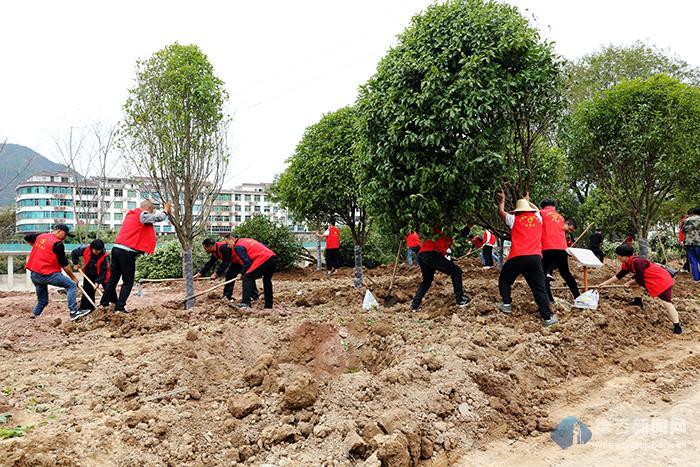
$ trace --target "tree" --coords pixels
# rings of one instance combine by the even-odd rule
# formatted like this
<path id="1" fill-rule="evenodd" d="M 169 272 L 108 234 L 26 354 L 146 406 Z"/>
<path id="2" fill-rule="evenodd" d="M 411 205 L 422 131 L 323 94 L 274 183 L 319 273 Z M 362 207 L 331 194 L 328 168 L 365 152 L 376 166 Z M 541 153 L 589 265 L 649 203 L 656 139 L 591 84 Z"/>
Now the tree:
<path id="1" fill-rule="evenodd" d="M 433 234 L 433 225 L 458 226 L 477 213 L 481 223 L 492 224 L 495 193 L 508 180 L 513 198 L 523 195 L 531 181 L 532 148 L 545 136 L 560 104 L 559 63 L 550 44 L 541 41 L 536 30 L 512 6 L 479 0 L 454 0 L 432 6 L 416 17 L 400 37 L 398 43 L 379 63 L 376 73 L 361 90 L 359 102 L 367 144 L 363 159 L 368 208 L 395 231 L 420 230 L 425 237 Z"/>
<path id="2" fill-rule="evenodd" d="M 136 84 L 130 91 L 124 109 L 125 114 L 121 137 L 122 146 L 135 172 L 148 180 L 149 190 L 157 194 L 161 203 L 172 200 L 173 208 L 169 217 L 182 248 L 183 269 L 187 296 L 194 294 L 192 262 L 193 240 L 197 234 L 204 231 L 212 204 L 222 185 L 229 159 L 226 137 L 228 118 L 223 110 L 227 95 L 222 81 L 216 77 L 207 56 L 195 45 L 182 45 L 175 43 L 153 54 L 149 59 L 137 62 Z M 187 303 L 188 308 L 194 306 L 194 299 Z M 195 204 L 199 210 L 195 216 Z"/>
<path id="3" fill-rule="evenodd" d="M 362 249 L 366 241 L 368 222 L 365 208 L 360 199 L 361 183 L 359 179 L 357 162 L 359 158 L 357 142 L 361 135 L 358 128 L 358 117 L 356 107 L 345 107 L 324 115 L 319 122 L 307 128 L 292 157 L 287 160 L 289 166 L 278 178 L 272 189 L 276 199 L 298 219 L 326 223 L 330 219 L 339 218 L 350 230 L 354 242 L 355 288 L 362 285 Z"/>
<path id="4" fill-rule="evenodd" d="M 638 235 L 641 256 L 648 256 L 648 229 L 658 221 L 662 205 L 673 196 L 674 191 L 691 182 L 700 164 L 700 89 L 663 75 L 658 75 L 645 80 L 639 79 L 621 83 L 588 102 L 582 103 L 572 115 L 566 143 L 572 162 L 582 171 L 588 172 L 597 181 L 597 185 L 614 204 L 621 207 L 629 217 Z"/>
<path id="5" fill-rule="evenodd" d="M 608 45 L 596 51 L 566 65 L 566 97 L 569 107 L 569 113 L 573 112 L 579 104 L 589 101 L 602 92 L 626 80 L 649 78 L 656 74 L 665 74 L 687 84 L 700 85 L 700 69 L 691 66 L 686 62 L 661 49 L 638 41 L 629 46 Z M 577 171 L 575 164 L 569 172 L 569 184 L 580 204 L 585 202 L 592 189 L 596 187 L 595 181 L 588 173 Z M 614 217 L 623 213 L 618 209 L 611 213 Z M 562 125 L 561 130 L 566 131 L 568 125 Z M 598 193 L 596 197 L 600 198 L 602 194 Z M 608 203 L 614 208 L 614 203 Z"/>

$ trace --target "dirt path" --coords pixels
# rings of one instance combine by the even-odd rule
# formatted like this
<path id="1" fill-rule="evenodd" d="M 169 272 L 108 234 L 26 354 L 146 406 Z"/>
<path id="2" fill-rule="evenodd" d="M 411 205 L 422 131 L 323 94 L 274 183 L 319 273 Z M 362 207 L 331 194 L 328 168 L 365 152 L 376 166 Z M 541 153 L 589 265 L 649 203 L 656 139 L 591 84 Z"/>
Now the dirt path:
<path id="1" fill-rule="evenodd" d="M 616 465 L 656 466 L 661 465 L 691 466 L 700 464 L 700 375 L 695 370 L 700 352 L 700 342 L 693 340 L 670 341 L 659 348 L 644 352 L 639 356 L 654 365 L 632 373 L 617 371 L 615 376 L 604 381 L 595 378 L 594 390 L 590 392 L 590 385 L 580 381 L 563 393 L 575 403 L 553 407 L 549 414 L 556 419 L 563 419 L 568 416 L 575 416 L 589 427 L 592 435 L 588 442 L 563 449 L 552 440 L 549 433 L 510 442 L 500 440 L 485 446 L 483 451 L 471 451 L 457 463 L 462 466 L 507 465 L 539 466 Z"/>

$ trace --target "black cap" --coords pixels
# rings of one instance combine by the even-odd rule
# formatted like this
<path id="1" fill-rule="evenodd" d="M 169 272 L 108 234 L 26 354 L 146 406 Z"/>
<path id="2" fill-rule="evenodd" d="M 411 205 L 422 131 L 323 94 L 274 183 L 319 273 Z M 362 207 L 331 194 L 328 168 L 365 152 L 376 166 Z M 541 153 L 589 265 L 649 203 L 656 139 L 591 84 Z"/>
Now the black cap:
<path id="1" fill-rule="evenodd" d="M 54 230 L 60 230 L 64 232 L 65 232 L 68 237 L 74 237 L 75 235 L 71 233 L 70 232 L 69 227 L 65 224 L 57 224 L 54 226 Z"/>

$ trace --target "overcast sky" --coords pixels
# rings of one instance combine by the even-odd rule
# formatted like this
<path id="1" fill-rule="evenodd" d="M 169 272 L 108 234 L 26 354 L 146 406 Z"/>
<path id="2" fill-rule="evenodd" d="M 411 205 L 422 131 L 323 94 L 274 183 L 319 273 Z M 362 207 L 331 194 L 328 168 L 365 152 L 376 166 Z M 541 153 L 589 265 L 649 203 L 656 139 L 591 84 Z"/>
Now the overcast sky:
<path id="1" fill-rule="evenodd" d="M 227 188 L 245 182 L 268 182 L 281 170 L 307 126 L 316 122 L 322 114 L 354 102 L 358 87 L 372 75 L 379 60 L 414 16 L 433 2 L 422 0 L 371 0 L 180 1 L 24 1 L 2 2 L 0 36 L 2 64 L 0 94 L 0 140 L 26 145 L 58 162 L 53 138 L 73 126 L 82 127 L 97 121 L 109 124 L 119 121 L 128 88 L 132 86 L 136 61 L 173 42 L 198 44 L 210 59 L 218 76 L 225 82 L 231 97 L 227 107 L 233 118 L 229 137 L 232 155 Z M 526 14 L 547 38 L 556 42 L 557 53 L 573 59 L 610 43 L 627 45 L 639 39 L 669 50 L 694 65 L 700 66 L 699 2 L 692 0 L 647 1 L 621 0 L 511 0 Z"/>

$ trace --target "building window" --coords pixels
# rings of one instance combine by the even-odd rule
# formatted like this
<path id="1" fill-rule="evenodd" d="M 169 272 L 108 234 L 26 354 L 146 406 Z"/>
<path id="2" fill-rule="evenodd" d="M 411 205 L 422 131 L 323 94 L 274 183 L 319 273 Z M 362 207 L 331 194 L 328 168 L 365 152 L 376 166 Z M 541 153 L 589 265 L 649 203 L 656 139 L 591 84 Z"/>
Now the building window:
<path id="1" fill-rule="evenodd" d="M 259 196 L 261 195 L 254 195 L 254 201 L 259 202 L 261 197 Z"/>
<path id="2" fill-rule="evenodd" d="M 235 215 L 234 220 L 235 218 L 235 222 L 241 222 L 241 215 Z"/>
<path id="3" fill-rule="evenodd" d="M 89 196 L 93 196 L 97 194 L 97 190 L 96 188 L 86 187 L 80 187 L 76 190 L 78 195 Z"/>
<path id="4" fill-rule="evenodd" d="M 136 202 L 134 201 L 128 201 L 127 206 L 128 209 L 131 210 L 136 208 Z"/>
<path id="5" fill-rule="evenodd" d="M 102 196 L 109 196 L 110 194 L 110 189 L 108 188 L 99 189 Z"/>
<path id="6" fill-rule="evenodd" d="M 266 213 L 270 213 L 270 208 L 269 206 L 265 206 L 264 208 L 264 212 Z"/>
<path id="7" fill-rule="evenodd" d="M 115 213 L 114 216 L 114 220 L 117 221 L 122 221 L 123 219 L 123 213 Z"/>
<path id="8" fill-rule="evenodd" d="M 257 206 L 254 206 L 254 211 L 257 212 L 261 212 L 261 207 L 259 205 L 255 205 Z"/>
<path id="9" fill-rule="evenodd" d="M 121 201 L 114 201 L 112 204 L 113 208 L 116 209 L 123 209 L 123 202 Z"/>
<path id="10" fill-rule="evenodd" d="M 127 197 L 129 198 L 133 198 L 137 197 L 137 192 L 133 190 L 127 190 Z"/>
<path id="11" fill-rule="evenodd" d="M 123 189 L 119 188 L 115 188 L 114 191 L 114 196 L 117 197 L 123 197 Z"/>
<path id="12" fill-rule="evenodd" d="M 250 205 L 246 205 L 245 208 L 245 212 L 249 212 L 251 211 L 251 207 Z"/>
<path id="13" fill-rule="evenodd" d="M 234 200 L 237 201 L 241 201 L 241 194 L 234 194 Z"/>
<path id="14" fill-rule="evenodd" d="M 217 201 L 223 201 L 230 202 L 231 200 L 231 194 L 218 194 L 216 198 Z"/>
<path id="15" fill-rule="evenodd" d="M 240 212 L 242 209 L 241 210 L 241 205 L 235 205 L 235 210 L 236 212 Z"/>
<path id="16" fill-rule="evenodd" d="M 24 211 L 16 214 L 16 220 L 33 219 L 73 219 L 73 213 L 68 211 Z"/>
<path id="17" fill-rule="evenodd" d="M 104 213 L 103 216 L 103 221 L 107 221 L 111 220 L 111 216 L 110 213 Z"/>

